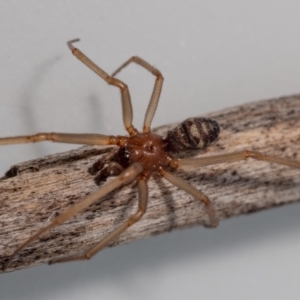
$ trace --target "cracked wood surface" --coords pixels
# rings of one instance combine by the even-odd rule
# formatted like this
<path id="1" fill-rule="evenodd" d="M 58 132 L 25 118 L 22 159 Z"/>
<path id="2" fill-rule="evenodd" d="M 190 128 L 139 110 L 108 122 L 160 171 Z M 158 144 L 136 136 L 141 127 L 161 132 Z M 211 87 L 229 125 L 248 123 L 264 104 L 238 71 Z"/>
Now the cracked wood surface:
<path id="1" fill-rule="evenodd" d="M 99 188 L 88 171 L 89 167 L 104 154 L 110 151 L 113 147 L 95 147 L 85 146 L 72 151 L 61 153 L 14 165 L 0 181 L 0 264 L 4 263 L 18 246 L 62 211 Z M 222 220 L 237 215 L 250 213 L 272 207 L 295 202 L 300 200 L 300 170 L 252 160 L 195 169 L 177 170 L 175 173 L 206 194 L 213 201 L 218 218 Z M 207 115 L 217 120 L 221 128 L 220 138 L 205 151 L 195 151 L 183 154 L 185 156 L 194 156 L 218 154 L 242 150 L 257 150 L 267 154 L 299 159 L 300 135 L 300 95 L 260 101 L 227 109 Z M 98 201 L 69 221 L 45 234 L 37 241 L 30 245 L 15 257 L 7 271 L 11 271 L 45 263 L 54 258 L 77 255 L 83 252 L 125 220 L 137 208 L 137 189 L 133 182 L 112 193 Z M 189 195 L 173 186 L 158 176 L 154 176 L 149 182 L 149 207 L 143 218 L 114 241 L 112 246 L 178 229 L 199 225 L 209 224 L 202 204 Z M 168 129 L 173 128 L 176 124 L 159 127 L 155 132 L 164 135 Z"/>

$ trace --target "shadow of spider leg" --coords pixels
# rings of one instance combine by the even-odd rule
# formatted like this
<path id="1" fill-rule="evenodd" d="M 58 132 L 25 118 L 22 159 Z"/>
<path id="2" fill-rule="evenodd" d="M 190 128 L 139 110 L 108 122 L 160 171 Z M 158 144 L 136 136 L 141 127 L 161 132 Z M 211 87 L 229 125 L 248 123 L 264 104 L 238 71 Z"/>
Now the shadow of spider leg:
<path id="1" fill-rule="evenodd" d="M 69 208 L 64 212 L 57 217 L 48 225 L 39 230 L 39 231 L 28 239 L 14 251 L 7 262 L 4 266 L 3 270 L 6 270 L 9 265 L 14 257 L 27 246 L 33 242 L 43 234 L 53 228 L 63 223 L 75 215 L 79 212 L 86 208 L 96 201 L 125 184 L 129 183 L 135 179 L 142 171 L 142 167 L 139 163 L 135 163 L 124 171 L 116 178 L 94 192 L 78 203 Z M 146 183 L 141 180 L 142 183 L 139 184 L 139 189 L 141 196 L 142 200 L 140 200 L 141 207 L 144 208 L 143 203 L 147 203 L 147 188 Z M 140 215 L 142 216 L 144 211 L 143 209 L 139 210 L 136 217 Z M 132 222 L 132 220 L 129 221 Z"/>
<path id="2" fill-rule="evenodd" d="M 98 252 L 107 246 L 111 241 L 117 237 L 127 229 L 141 219 L 141 218 L 145 213 L 147 208 L 148 198 L 148 188 L 146 178 L 145 180 L 142 175 L 138 180 L 138 208 L 137 212 L 127 219 L 124 223 L 109 234 L 94 246 L 87 251 L 82 255 L 74 257 L 69 257 L 58 259 L 53 260 L 48 263 L 51 264 L 63 262 L 67 262 L 79 260 L 88 260 Z M 138 176 L 137 171 L 135 171 L 135 175 Z"/>

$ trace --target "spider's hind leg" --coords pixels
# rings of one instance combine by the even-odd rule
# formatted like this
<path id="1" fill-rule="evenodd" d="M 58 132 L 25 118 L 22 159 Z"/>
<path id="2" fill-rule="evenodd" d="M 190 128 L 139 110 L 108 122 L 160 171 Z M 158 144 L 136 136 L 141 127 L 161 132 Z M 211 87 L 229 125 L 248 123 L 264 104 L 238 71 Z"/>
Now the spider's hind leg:
<path id="1" fill-rule="evenodd" d="M 118 148 L 114 149 L 110 152 L 102 157 L 91 166 L 88 171 L 92 175 L 96 175 L 94 179 L 95 182 L 98 186 L 102 182 L 106 181 L 107 178 L 111 176 L 117 176 L 125 169 L 117 162 L 116 158 L 118 150 Z"/>

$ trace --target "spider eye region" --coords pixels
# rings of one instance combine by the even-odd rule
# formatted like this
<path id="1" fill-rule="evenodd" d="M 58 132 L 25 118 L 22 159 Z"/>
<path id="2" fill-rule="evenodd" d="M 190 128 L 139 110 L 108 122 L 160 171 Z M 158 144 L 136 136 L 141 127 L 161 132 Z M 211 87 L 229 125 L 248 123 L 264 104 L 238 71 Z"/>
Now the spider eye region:
<path id="1" fill-rule="evenodd" d="M 125 168 L 138 161 L 142 166 L 145 173 L 151 173 L 158 170 L 159 168 L 167 166 L 170 160 L 170 157 L 165 150 L 166 144 L 162 137 L 154 134 L 150 132 L 151 133 L 139 133 L 133 136 L 129 137 L 127 142 L 124 146 L 119 149 L 117 157 L 120 164 Z"/>

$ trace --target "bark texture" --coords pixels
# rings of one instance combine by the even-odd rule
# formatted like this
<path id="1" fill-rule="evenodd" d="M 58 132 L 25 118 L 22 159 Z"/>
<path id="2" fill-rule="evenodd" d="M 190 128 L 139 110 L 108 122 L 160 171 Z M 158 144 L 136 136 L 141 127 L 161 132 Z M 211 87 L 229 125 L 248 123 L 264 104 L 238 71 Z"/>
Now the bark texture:
<path id="1" fill-rule="evenodd" d="M 0 181 L 0 264 L 5 263 L 11 254 L 18 246 L 42 227 L 48 224 L 53 217 L 99 188 L 87 170 L 98 159 L 113 148 L 109 147 L 91 147 L 87 146 L 71 151 L 57 154 L 26 162 L 13 166 Z M 242 214 L 246 214 L 272 207 L 295 202 L 300 200 L 300 170 L 252 160 L 223 164 L 198 169 L 177 170 L 176 174 L 206 194 L 213 202 L 220 220 Z M 226 153 L 242 150 L 256 150 L 269 154 L 300 160 L 300 95 L 265 100 L 231 108 L 207 115 L 218 121 L 221 129 L 219 140 L 205 151 L 200 151 L 185 153 L 183 157 Z M 43 235 L 40 239 L 27 247 L 14 259 L 7 271 L 15 270 L 48 262 L 51 259 L 74 255 L 82 253 L 102 238 L 132 214 L 137 209 L 137 187 L 132 183 L 110 194 L 97 202 L 64 224 Z M 147 212 L 143 218 L 113 242 L 112 246 L 178 229 L 199 225 L 208 225 L 208 218 L 201 203 L 176 188 L 158 176 L 153 176 L 149 183 L 149 203 Z M 163 135 L 177 124 L 159 127 L 155 132 Z"/>

